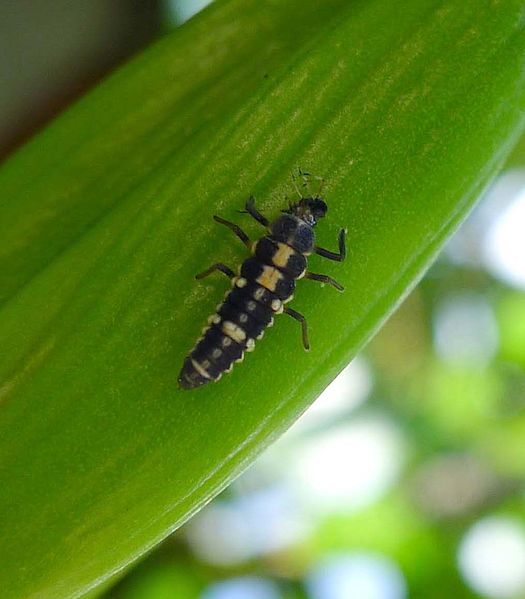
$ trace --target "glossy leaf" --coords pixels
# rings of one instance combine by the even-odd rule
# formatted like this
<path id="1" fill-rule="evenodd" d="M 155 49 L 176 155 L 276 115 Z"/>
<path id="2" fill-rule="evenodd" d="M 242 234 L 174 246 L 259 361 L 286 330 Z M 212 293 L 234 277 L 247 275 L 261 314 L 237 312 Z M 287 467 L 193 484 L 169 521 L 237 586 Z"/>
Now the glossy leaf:
<path id="1" fill-rule="evenodd" d="M 237 475 L 268 443 L 287 428 L 355 354 L 417 280 L 494 175 L 523 128 L 525 39 L 522 1 L 406 1 L 401 5 L 385 0 L 274 1 L 232 0 L 217 3 L 123 68 L 55 122 L 3 166 L 0 175 L 0 296 L 1 300 L 0 473 L 1 488 L 0 585 L 4 597 L 69 597 L 95 590 L 175 529 Z M 228 285 L 219 277 L 196 283 L 194 274 L 219 259 L 236 266 L 246 254 L 237 239 L 211 220 L 214 212 L 242 223 L 253 238 L 261 235 L 261 228 L 236 211 L 253 192 L 263 210 L 274 217 L 294 192 L 289 175 L 298 165 L 324 177 L 329 214 L 317 229 L 321 245 L 335 249 L 338 227 L 348 227 L 349 259 L 342 266 L 312 257 L 311 270 L 330 273 L 347 287 L 344 295 L 306 280 L 299 285 L 294 306 L 309 317 L 312 352 L 302 352 L 298 324 L 282 316 L 254 354 L 218 384 L 189 393 L 177 390 L 177 375 L 184 356 Z"/>

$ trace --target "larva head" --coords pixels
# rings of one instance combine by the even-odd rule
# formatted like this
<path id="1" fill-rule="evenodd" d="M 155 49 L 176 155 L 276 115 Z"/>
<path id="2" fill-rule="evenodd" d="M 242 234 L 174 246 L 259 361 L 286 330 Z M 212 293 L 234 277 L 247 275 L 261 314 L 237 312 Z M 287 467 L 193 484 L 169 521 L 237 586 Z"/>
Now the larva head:
<path id="1" fill-rule="evenodd" d="M 326 203 L 321 198 L 317 197 L 303 198 L 298 202 L 290 205 L 289 210 L 282 211 L 293 215 L 300 219 L 312 227 L 316 225 L 318 220 L 326 215 L 328 208 Z"/>

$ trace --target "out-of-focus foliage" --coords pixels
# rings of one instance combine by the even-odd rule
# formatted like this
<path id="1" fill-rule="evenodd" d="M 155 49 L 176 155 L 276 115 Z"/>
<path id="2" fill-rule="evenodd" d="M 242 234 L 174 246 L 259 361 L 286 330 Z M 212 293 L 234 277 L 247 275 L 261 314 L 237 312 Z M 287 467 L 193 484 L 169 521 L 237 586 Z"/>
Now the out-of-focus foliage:
<path id="1" fill-rule="evenodd" d="M 0 585 L 5 597 L 80 595 L 108 580 L 195 512 L 294 420 L 375 331 L 415 281 L 497 171 L 522 126 L 525 86 L 521 75 L 525 49 L 521 3 L 405 1 L 402 13 L 389 1 L 271 2 L 231 0 L 221 3 L 138 58 L 70 110 L 5 164 L 0 173 L 0 219 L 4 226 L 0 250 L 2 361 L 0 444 L 2 529 Z M 260 489 L 262 477 L 196 518 L 188 530 L 188 541 L 203 563 L 218 565 L 207 540 L 236 542 L 233 552 L 214 548 L 221 564 L 247 572 L 246 562 L 280 554 L 271 567 L 281 581 L 258 577 L 237 578 L 204 591 L 207 599 L 234 592 L 267 597 L 302 594 L 299 577 L 306 572 L 306 589 L 314 595 L 349 570 L 384 580 L 400 594 L 405 586 L 398 546 L 408 533 L 425 529 L 414 511 L 402 527 L 403 495 L 383 519 L 372 516 L 373 530 L 347 519 L 375 501 L 386 501 L 409 460 L 416 458 L 411 437 L 403 438 L 403 421 L 383 412 L 384 390 L 378 382 L 354 420 L 338 405 L 338 428 L 326 412 L 302 431 L 288 463 L 275 448 L 274 458 L 289 475 L 290 489 Z M 264 199 L 264 208 L 275 215 L 290 189 L 289 174 L 298 163 L 326 176 L 331 216 L 319 237 L 326 245 L 341 225 L 348 225 L 352 257 L 339 272 L 348 293 L 338 296 L 306 284 L 295 305 L 311 314 L 315 349 L 295 367 L 299 345 L 289 323 L 264 343 L 267 350 L 231 379 L 207 388 L 193 402 L 176 389 L 177 366 L 215 300 L 220 282 L 188 289 L 197 266 L 208 260 L 212 249 L 236 262 L 241 257 L 209 219 L 211 210 L 231 214 L 252 191 Z M 499 380 L 463 364 L 449 380 L 442 360 L 420 361 L 425 377 L 411 376 L 409 391 L 395 372 L 389 381 L 390 406 L 407 397 L 410 427 L 425 437 L 428 419 L 435 423 L 433 442 L 449 432 L 451 447 L 472 441 L 493 409 Z M 156 594 L 174 583 L 183 594 L 199 593 L 211 571 L 187 556 L 183 567 L 156 575 Z M 353 538 L 370 552 L 317 563 L 327 550 L 343 549 Z M 519 447 L 515 446 L 512 460 L 500 455 L 509 472 L 519 470 Z M 383 549 L 380 526 L 399 531 Z M 464 406 L 448 400 L 450 395 L 469 389 Z M 427 539 L 420 552 L 431 560 L 434 544 Z M 300 553 L 286 553 L 293 543 L 303 545 Z M 363 369 L 381 370 L 371 358 Z M 421 410 L 417 402 L 428 393 L 428 403 Z M 391 368 L 404 366 L 395 355 Z"/>

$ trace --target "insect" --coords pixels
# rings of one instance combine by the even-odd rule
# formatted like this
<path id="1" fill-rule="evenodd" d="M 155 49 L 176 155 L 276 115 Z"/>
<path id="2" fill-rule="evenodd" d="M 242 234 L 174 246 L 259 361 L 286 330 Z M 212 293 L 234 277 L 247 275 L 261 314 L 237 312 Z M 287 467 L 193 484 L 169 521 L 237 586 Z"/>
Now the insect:
<path id="1" fill-rule="evenodd" d="M 238 275 L 224 263 L 216 263 L 195 278 L 202 279 L 218 270 L 232 280 L 232 287 L 208 322 L 202 336 L 184 361 L 178 380 L 181 388 L 192 389 L 213 381 L 218 381 L 224 372 L 230 372 L 235 362 L 242 362 L 245 352 L 254 350 L 255 341 L 262 338 L 266 328 L 273 325 L 275 315 L 286 313 L 302 325 L 302 339 L 305 350 L 309 349 L 307 322 L 304 316 L 286 305 L 293 298 L 296 280 L 303 278 L 327 283 L 340 291 L 345 290 L 338 282 L 326 275 L 307 272 L 307 256 L 314 253 L 328 259 L 341 262 L 346 257 L 345 230 L 341 228 L 338 239 L 339 253 L 332 252 L 316 245 L 314 229 L 319 219 L 325 216 L 328 208 L 325 202 L 319 195 L 320 191 L 313 197 L 301 197 L 298 202 L 289 204 L 289 208 L 282 211 L 283 215 L 271 222 L 256 209 L 253 195 L 247 202 L 244 210 L 267 230 L 267 234 L 253 244 L 239 225 L 214 215 L 215 221 L 231 229 L 253 254 L 243 262 Z"/>

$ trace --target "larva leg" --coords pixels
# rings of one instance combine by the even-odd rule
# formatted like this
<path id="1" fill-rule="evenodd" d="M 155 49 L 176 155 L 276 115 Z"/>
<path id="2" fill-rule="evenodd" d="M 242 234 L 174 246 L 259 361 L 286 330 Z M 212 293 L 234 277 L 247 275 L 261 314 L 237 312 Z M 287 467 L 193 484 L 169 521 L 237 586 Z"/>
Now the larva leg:
<path id="1" fill-rule="evenodd" d="M 301 323 L 302 329 L 302 337 L 304 349 L 307 351 L 311 348 L 309 343 L 307 322 L 305 316 L 298 312 L 288 307 L 284 307 L 284 312 L 296 320 Z"/>
<path id="2" fill-rule="evenodd" d="M 269 222 L 267 218 L 258 211 L 255 207 L 255 198 L 252 196 L 250 196 L 246 203 L 244 211 L 238 211 L 242 213 L 247 213 L 251 216 L 262 225 L 265 227 L 269 227 Z"/>
<path id="3" fill-rule="evenodd" d="M 216 215 L 213 217 L 215 221 L 226 226 L 235 233 L 236 236 L 251 250 L 251 242 L 249 238 L 243 230 L 239 226 L 232 222 L 226 220 Z"/>
<path id="4" fill-rule="evenodd" d="M 332 286 L 336 289 L 340 291 L 344 291 L 344 287 L 339 283 L 335 280 L 327 275 L 307 272 L 303 278 L 317 281 L 328 284 Z"/>
<path id="5" fill-rule="evenodd" d="M 333 252 L 320 247 L 316 246 L 314 250 L 316 254 L 328 259 L 340 262 L 344 261 L 346 257 L 346 251 L 345 238 L 346 232 L 344 228 L 339 231 L 338 244 L 339 242 L 339 253 Z"/>
<path id="6" fill-rule="evenodd" d="M 202 279 L 208 276 L 214 272 L 219 271 L 226 275 L 228 278 L 232 279 L 235 275 L 234 271 L 227 266 L 221 263 L 214 263 L 211 267 L 195 276 L 196 279 Z"/>

